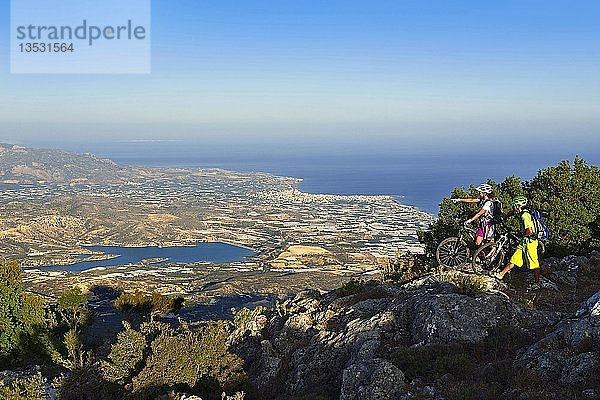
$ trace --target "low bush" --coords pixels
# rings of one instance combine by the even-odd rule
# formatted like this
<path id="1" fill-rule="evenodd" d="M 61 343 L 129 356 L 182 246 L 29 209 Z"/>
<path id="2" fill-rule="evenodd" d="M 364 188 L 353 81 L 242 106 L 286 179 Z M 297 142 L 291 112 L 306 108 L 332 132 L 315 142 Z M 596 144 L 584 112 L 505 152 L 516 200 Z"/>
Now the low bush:
<path id="1" fill-rule="evenodd" d="M 417 255 L 409 252 L 397 252 L 394 257 L 381 260 L 381 266 L 383 278 L 384 281 L 390 281 L 402 283 L 423 275 L 431 269 L 429 264 L 420 259 Z"/>
<path id="2" fill-rule="evenodd" d="M 267 311 L 267 308 L 263 306 L 258 306 L 252 310 L 248 309 L 249 308 L 244 307 L 238 310 L 234 309 L 231 310 L 234 317 L 233 321 L 236 328 L 240 328 L 245 326 L 248 322 L 253 321 L 257 317 Z"/>
<path id="3" fill-rule="evenodd" d="M 123 386 L 117 384 L 104 379 L 101 371 L 96 364 L 95 365 L 73 371 L 58 382 L 58 393 L 57 400 L 114 400 L 118 399 L 123 400 L 129 400 L 128 393 Z"/>
<path id="4" fill-rule="evenodd" d="M 0 386 L 0 399 L 5 400 L 46 400 L 45 384 L 46 380 L 39 373 L 30 378 L 26 378 L 18 379 L 9 385 L 7 386 Z"/>
<path id="5" fill-rule="evenodd" d="M 166 324 L 157 322 L 143 323 L 138 332 L 126 324 L 125 331 L 119 334 L 116 342 L 112 347 L 107 361 L 103 362 L 102 369 L 104 378 L 108 381 L 123 385 L 129 390 L 131 395 L 137 398 L 154 398 L 175 389 L 200 395 L 202 398 L 219 400 L 223 391 L 234 392 L 247 389 L 247 379 L 243 370 L 243 361 L 227 350 L 226 341 L 229 335 L 228 324 L 222 321 L 208 324 L 195 330 L 190 329 L 186 324 L 176 329 Z"/>
<path id="6" fill-rule="evenodd" d="M 392 352 L 391 361 L 403 371 L 408 381 L 419 379 L 424 383 L 435 386 L 437 391 L 449 400 L 480 399 L 494 399 L 504 395 L 517 387 L 530 393 L 537 391 L 539 397 L 522 397 L 527 399 L 544 398 L 558 388 L 544 388 L 534 376 L 524 374 L 522 370 L 514 369 L 513 362 L 518 353 L 534 341 L 521 331 L 511 328 L 500 327 L 489 331 L 487 337 L 482 342 L 475 344 L 463 343 L 463 344 L 402 347 Z M 510 396 L 502 398 L 514 398 Z"/>
<path id="7" fill-rule="evenodd" d="M 449 272 L 444 272 L 436 275 L 436 280 L 442 282 L 447 282 L 453 285 L 457 288 L 457 293 L 472 297 L 479 295 L 487 290 L 487 280 L 485 276 L 471 274 L 467 274 L 456 271 L 451 271 Z"/>
<path id="8" fill-rule="evenodd" d="M 159 315 L 164 315 L 171 313 L 178 312 L 183 306 L 184 301 L 183 297 L 172 297 L 163 295 L 157 292 L 147 293 L 138 291 L 133 293 L 124 292 L 115 300 L 114 305 L 116 308 L 122 311 L 128 311 L 132 310 L 144 313 L 149 313 Z"/>
<path id="9" fill-rule="evenodd" d="M 424 346 L 422 347 L 403 347 L 396 351 L 392 356 L 392 362 L 404 372 L 409 381 L 418 378 L 427 382 L 431 382 L 447 374 L 457 377 L 469 376 L 475 367 L 475 362 L 472 356 L 465 351 L 461 346 L 454 346 L 450 347 L 442 346 Z"/>
<path id="10" fill-rule="evenodd" d="M 337 293 L 340 297 L 344 297 L 360 293 L 365 290 L 365 284 L 359 280 L 351 279 L 341 287 L 337 289 Z"/>

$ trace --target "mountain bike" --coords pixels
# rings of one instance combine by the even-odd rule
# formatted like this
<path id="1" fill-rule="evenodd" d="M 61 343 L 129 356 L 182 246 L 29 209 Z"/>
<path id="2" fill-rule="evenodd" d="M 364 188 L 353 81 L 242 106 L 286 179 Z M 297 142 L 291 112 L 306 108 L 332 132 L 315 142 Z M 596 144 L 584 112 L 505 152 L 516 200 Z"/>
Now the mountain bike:
<path id="1" fill-rule="evenodd" d="M 460 225 L 459 234 L 455 237 L 450 237 L 443 240 L 438 246 L 436 250 L 436 257 L 439 265 L 448 268 L 458 268 L 461 266 L 469 264 L 469 257 L 471 252 L 472 244 L 474 243 L 477 230 L 475 227 L 469 226 L 465 226 L 464 223 L 467 219 L 460 219 L 456 219 Z"/>
<path id="2" fill-rule="evenodd" d="M 479 248 L 474 254 L 471 265 L 473 271 L 494 271 L 504 267 L 506 256 L 511 256 L 517 248 L 521 241 L 521 238 L 513 231 L 509 229 L 506 232 L 499 236 L 496 241 L 487 243 Z M 538 241 L 538 257 L 540 260 L 545 252 L 545 247 L 543 241 Z"/>

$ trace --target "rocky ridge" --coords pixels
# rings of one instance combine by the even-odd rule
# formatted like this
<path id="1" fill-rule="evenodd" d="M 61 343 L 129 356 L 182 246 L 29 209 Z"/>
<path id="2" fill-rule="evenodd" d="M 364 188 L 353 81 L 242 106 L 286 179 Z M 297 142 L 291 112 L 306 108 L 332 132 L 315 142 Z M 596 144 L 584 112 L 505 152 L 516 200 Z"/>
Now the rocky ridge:
<path id="1" fill-rule="evenodd" d="M 334 291 L 324 294 L 311 290 L 304 291 L 277 306 L 274 313 L 259 316 L 234 332 L 230 339 L 231 350 L 244 359 L 249 376 L 265 399 L 338 399 L 342 400 L 397 399 L 434 399 L 457 398 L 456 390 L 469 390 L 455 387 L 462 366 L 458 362 L 435 379 L 428 381 L 426 377 L 414 378 L 414 371 L 401 368 L 406 351 L 416 357 L 433 349 L 442 358 L 447 349 L 452 355 L 486 353 L 477 357 L 476 374 L 499 373 L 498 360 L 488 360 L 486 352 L 494 350 L 494 346 L 508 349 L 509 358 L 501 361 L 503 368 L 516 373 L 514 384 L 530 379 L 519 388 L 499 384 L 496 389 L 497 398 L 533 399 L 539 387 L 548 388 L 548 398 L 563 398 L 566 392 L 577 398 L 597 399 L 600 393 L 600 291 L 593 295 L 573 313 L 534 309 L 510 298 L 500 291 L 508 288 L 492 278 L 481 277 L 488 289 L 471 296 L 462 294 L 459 287 L 431 276 L 405 285 L 371 283 L 351 295 Z M 562 290 L 560 265 L 571 271 L 570 276 L 576 280 L 575 272 L 584 265 L 596 276 L 600 276 L 600 256 L 594 254 L 589 258 L 550 260 L 557 269 L 548 275 L 557 282 L 546 280 L 549 292 Z M 480 391 L 479 398 L 493 398 Z M 475 388 L 479 378 L 472 378 Z"/>
<path id="2" fill-rule="evenodd" d="M 384 283 L 376 281 L 348 284 L 334 291 L 305 290 L 278 302 L 274 308 L 255 313 L 232 332 L 227 343 L 229 350 L 243 359 L 245 372 L 258 393 L 259 399 L 338 399 L 342 400 L 431 399 L 592 399 L 600 399 L 600 252 L 586 256 L 547 260 L 543 266 L 545 289 L 515 293 L 515 282 L 505 283 L 483 275 L 456 273 L 433 273 L 402 284 Z M 0 373 L 0 385 L 24 376 L 33 376 L 39 369 L 31 368 L 22 372 L 6 371 Z M 573 284 L 580 297 L 568 297 Z M 511 278 L 522 281 L 527 275 L 523 272 Z M 48 399 L 53 399 L 52 388 L 48 385 Z M 552 301 L 561 303 L 561 307 L 551 306 Z M 534 296 L 533 304 L 526 296 Z"/>

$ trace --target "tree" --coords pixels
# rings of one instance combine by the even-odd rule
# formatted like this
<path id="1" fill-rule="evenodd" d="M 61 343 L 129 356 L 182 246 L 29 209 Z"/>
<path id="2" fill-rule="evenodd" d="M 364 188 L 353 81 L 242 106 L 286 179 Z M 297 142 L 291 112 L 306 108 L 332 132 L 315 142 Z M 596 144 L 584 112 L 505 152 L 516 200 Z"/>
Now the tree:
<path id="1" fill-rule="evenodd" d="M 580 253 L 594 249 L 600 249 L 599 237 L 595 227 L 600 215 L 600 169 L 595 166 L 588 166 L 585 160 L 577 156 L 572 165 L 567 161 L 560 162 L 557 166 L 543 169 L 529 182 L 525 182 L 523 186 L 533 205 L 541 211 L 545 218 L 545 222 L 551 232 L 550 249 L 555 253 L 562 255 L 573 253 Z"/>
<path id="2" fill-rule="evenodd" d="M 13 261 L 0 265 L 0 361 L 12 362 L 20 357 L 37 349 L 41 337 L 49 326 L 49 319 L 42 299 L 37 296 L 25 293 L 23 286 L 21 269 L 18 263 Z"/>
<path id="3" fill-rule="evenodd" d="M 75 287 L 61 294 L 57 301 L 58 305 L 57 309 L 63 322 L 71 329 L 76 331 L 80 331 L 82 327 L 88 324 L 91 320 L 92 315 L 87 298 L 81 291 L 80 287 Z"/>
<path id="4" fill-rule="evenodd" d="M 76 287 L 60 295 L 57 302 L 57 311 L 60 317 L 61 321 L 68 329 L 64 334 L 63 342 L 64 348 L 62 352 L 67 352 L 65 357 L 60 351 L 55 348 L 51 350 L 51 355 L 55 362 L 73 371 L 80 370 L 92 364 L 92 355 L 90 351 L 84 351 L 81 339 L 81 330 L 92 320 L 92 313 L 88 304 L 86 296 L 82 293 L 80 288 Z"/>
<path id="5" fill-rule="evenodd" d="M 523 181 L 517 176 L 509 176 L 499 185 L 492 181 L 487 182 L 493 186 L 496 195 L 503 202 L 505 214 L 510 210 L 511 199 L 518 195 L 525 195 L 529 200 L 529 209 L 538 209 L 550 231 L 550 237 L 546 247 L 547 254 L 554 255 L 578 254 L 600 248 L 600 169 L 595 166 L 589 166 L 581 157 L 576 157 L 572 165 L 569 161 L 562 161 L 556 166 L 540 170 L 531 181 Z M 419 232 L 419 238 L 426 248 L 426 254 L 432 258 L 438 245 L 444 238 L 456 235 L 460 227 L 456 219 L 462 213 L 473 215 L 477 210 L 471 205 L 455 204 L 444 198 L 441 204 L 438 219 L 431 224 L 429 230 Z M 477 196 L 476 190 L 472 186 L 469 191 L 462 188 L 455 188 L 450 196 L 452 198 Z M 514 230 L 518 229 L 518 221 L 514 219 L 505 222 Z"/>

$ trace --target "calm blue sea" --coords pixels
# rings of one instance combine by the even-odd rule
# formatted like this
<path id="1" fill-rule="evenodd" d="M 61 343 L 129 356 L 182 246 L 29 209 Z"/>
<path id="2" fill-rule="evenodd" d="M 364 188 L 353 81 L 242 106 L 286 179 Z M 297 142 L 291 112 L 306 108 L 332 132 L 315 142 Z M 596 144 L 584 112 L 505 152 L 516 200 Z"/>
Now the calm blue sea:
<path id="1" fill-rule="evenodd" d="M 363 154 L 358 150 L 341 153 L 281 152 L 270 150 L 236 151 L 229 152 L 225 149 L 214 151 L 182 143 L 163 143 L 144 142 L 81 148 L 75 150 L 92 152 L 120 163 L 132 165 L 173 167 L 210 167 L 244 171 L 260 171 L 304 179 L 299 188 L 309 193 L 387 195 L 397 196 L 401 203 L 413 205 L 433 214 L 437 213 L 439 201 L 457 186 L 478 184 L 490 178 L 498 181 L 513 174 L 529 180 L 539 169 L 554 165 L 564 159 L 573 160 L 577 154 L 565 150 L 534 152 L 530 154 L 519 154 L 513 151 L 498 151 L 495 155 L 493 149 L 484 152 L 479 149 L 470 154 L 463 155 L 452 152 L 445 154 L 418 154 L 409 150 L 384 152 L 377 154 Z M 600 165 L 600 149 L 590 149 L 580 155 L 593 164 Z"/>
<path id="2" fill-rule="evenodd" d="M 490 178 L 499 181 L 510 175 L 516 175 L 526 179 L 533 177 L 538 169 L 557 163 L 562 158 L 534 157 L 511 157 L 511 159 L 492 159 L 477 157 L 468 158 L 448 157 L 385 157 L 369 158 L 336 157 L 296 159 L 224 160 L 209 160 L 197 158 L 157 157 L 140 156 L 123 158 L 113 157 L 116 161 L 127 164 L 153 166 L 211 167 L 243 171 L 262 171 L 287 176 L 302 178 L 300 189 L 309 193 L 385 195 L 395 195 L 401 203 L 412 205 L 431 213 L 437 213 L 439 202 L 456 186 L 478 184 Z"/>

